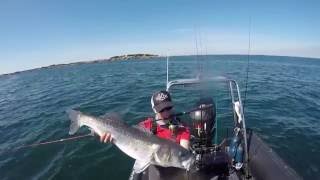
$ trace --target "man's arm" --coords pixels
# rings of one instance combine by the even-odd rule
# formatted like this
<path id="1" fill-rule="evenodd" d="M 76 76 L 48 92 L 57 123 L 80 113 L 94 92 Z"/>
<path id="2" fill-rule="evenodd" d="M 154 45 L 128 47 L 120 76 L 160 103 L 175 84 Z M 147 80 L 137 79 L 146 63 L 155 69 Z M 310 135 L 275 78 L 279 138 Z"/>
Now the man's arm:
<path id="1" fill-rule="evenodd" d="M 180 145 L 186 149 L 189 149 L 190 147 L 190 131 L 188 127 L 184 127 L 182 128 L 183 132 L 181 134 Z"/>

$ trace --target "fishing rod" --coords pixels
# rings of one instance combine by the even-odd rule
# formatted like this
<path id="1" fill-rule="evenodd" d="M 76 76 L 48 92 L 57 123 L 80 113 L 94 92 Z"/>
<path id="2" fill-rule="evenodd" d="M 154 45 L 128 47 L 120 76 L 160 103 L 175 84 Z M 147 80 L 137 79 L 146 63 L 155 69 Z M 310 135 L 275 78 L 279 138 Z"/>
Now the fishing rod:
<path id="1" fill-rule="evenodd" d="M 200 107 L 192 109 L 188 111 L 186 111 L 175 113 L 171 115 L 170 115 L 169 119 L 172 118 L 179 116 L 180 116 L 184 115 L 189 114 L 196 111 L 206 110 L 213 107 L 213 104 L 209 104 L 209 105 L 204 106 L 206 107 Z M 157 119 L 154 121 L 166 120 L 168 119 Z"/>
<path id="2" fill-rule="evenodd" d="M 67 138 L 63 138 L 56 140 L 42 142 L 36 143 L 25 145 L 19 146 L 15 148 L 11 149 L 7 148 L 7 149 L 0 150 L 0 152 L 9 152 L 16 151 L 21 149 L 35 147 L 45 145 L 59 143 L 67 141 L 77 140 L 80 139 L 85 138 L 90 136 L 94 136 L 95 135 L 91 132 L 88 134 L 75 136 Z"/>
<path id="3" fill-rule="evenodd" d="M 59 143 L 63 142 L 76 140 L 84 138 L 91 136 L 94 136 L 94 132 L 90 132 L 89 134 L 80 135 L 66 138 L 62 138 L 57 140 L 48 141 L 36 143 L 25 145 L 19 146 L 15 148 L 11 149 L 11 148 L 4 149 L 0 149 L 0 152 L 10 152 L 15 151 L 26 148 L 30 148 L 45 145 Z M 201 107 L 192 109 L 188 111 L 176 113 L 171 115 L 170 118 L 180 116 L 187 114 L 189 114 L 195 111 L 208 109 L 209 108 L 213 107 L 213 105 L 212 104 L 205 107 Z M 157 119 L 156 121 L 162 120 L 166 120 L 164 119 Z"/>
<path id="4" fill-rule="evenodd" d="M 185 112 L 181 112 L 173 114 L 172 116 L 181 116 L 187 114 L 189 114 L 195 111 L 204 110 L 206 110 L 213 107 L 213 104 L 209 104 L 211 105 L 206 105 L 205 107 L 201 107 L 195 108 Z"/>

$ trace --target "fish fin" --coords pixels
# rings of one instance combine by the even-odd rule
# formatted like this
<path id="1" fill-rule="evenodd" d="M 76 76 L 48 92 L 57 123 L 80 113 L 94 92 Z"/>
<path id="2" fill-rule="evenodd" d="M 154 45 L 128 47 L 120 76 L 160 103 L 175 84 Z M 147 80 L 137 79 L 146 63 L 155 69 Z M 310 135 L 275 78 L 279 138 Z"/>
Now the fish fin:
<path id="1" fill-rule="evenodd" d="M 69 135 L 72 135 L 76 133 L 81 126 L 79 122 L 79 118 L 81 113 L 78 111 L 73 110 L 71 109 L 72 110 L 67 110 L 67 112 L 71 122 L 70 126 Z"/>
<path id="2" fill-rule="evenodd" d="M 157 162 L 161 162 L 160 158 L 158 156 L 157 150 L 158 151 L 160 147 L 160 145 L 154 144 L 150 147 L 153 149 L 153 160 L 155 160 Z"/>
<path id="3" fill-rule="evenodd" d="M 141 161 L 136 160 L 134 165 L 133 167 L 133 171 L 136 173 L 140 173 L 144 171 L 148 166 L 149 168 L 150 162 L 151 161 L 145 161 L 147 162 Z"/>

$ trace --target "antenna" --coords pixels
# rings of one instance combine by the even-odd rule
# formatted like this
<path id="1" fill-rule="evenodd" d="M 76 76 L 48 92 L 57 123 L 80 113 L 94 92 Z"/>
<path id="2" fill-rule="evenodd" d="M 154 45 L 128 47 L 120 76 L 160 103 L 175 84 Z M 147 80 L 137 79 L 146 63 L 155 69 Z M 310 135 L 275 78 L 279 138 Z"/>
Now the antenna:
<path id="1" fill-rule="evenodd" d="M 200 53 L 198 61 L 200 61 L 198 67 L 199 65 L 198 69 L 199 67 L 198 71 L 199 69 L 199 75 L 201 78 L 202 74 L 202 70 L 203 66 L 202 68 L 203 58 L 203 51 L 202 40 L 201 31 L 198 31 L 199 43 Z"/>
<path id="2" fill-rule="evenodd" d="M 248 37 L 249 35 L 248 40 L 248 52 L 247 61 L 246 76 L 245 92 L 244 98 L 243 109 L 244 111 L 245 107 L 247 100 L 246 101 L 247 93 L 248 80 L 249 72 L 249 63 L 250 59 L 251 47 L 251 15 L 249 18 L 249 32 Z"/>
<path id="3" fill-rule="evenodd" d="M 166 66 L 167 71 L 167 75 L 166 84 L 167 89 L 168 89 L 169 77 L 169 57 L 167 52 L 167 59 L 166 60 L 167 64 L 166 62 L 167 68 Z"/>
<path id="4" fill-rule="evenodd" d="M 249 26 L 248 41 L 248 55 L 247 60 L 246 77 L 246 84 L 245 88 L 244 103 L 242 105 L 242 116 L 244 117 L 245 106 L 247 101 L 246 99 L 247 93 L 248 80 L 249 72 L 249 65 L 251 49 L 251 15 L 249 18 Z M 244 137 L 245 137 L 244 143 L 245 145 L 245 153 L 246 155 L 245 160 L 247 168 L 246 167 L 245 173 L 246 177 L 249 177 L 248 162 L 249 162 L 248 151 L 247 140 L 246 136 L 245 121 L 242 121 L 245 135 Z M 239 97 L 240 99 L 240 96 Z M 241 104 L 241 101 L 240 102 Z"/>
<path id="5" fill-rule="evenodd" d="M 198 38 L 197 29 L 195 25 L 194 29 L 195 33 L 195 39 L 196 53 L 196 57 L 197 65 L 199 65 L 198 62 L 198 57 L 199 53 L 198 46 Z"/>

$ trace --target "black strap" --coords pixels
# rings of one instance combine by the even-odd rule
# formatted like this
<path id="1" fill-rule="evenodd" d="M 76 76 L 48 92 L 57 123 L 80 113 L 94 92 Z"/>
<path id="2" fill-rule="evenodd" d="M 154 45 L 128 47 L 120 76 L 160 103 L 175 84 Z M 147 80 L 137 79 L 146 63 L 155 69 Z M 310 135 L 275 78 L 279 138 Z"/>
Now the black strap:
<path id="1" fill-rule="evenodd" d="M 151 129 L 152 134 L 156 135 L 157 133 L 157 125 L 156 120 L 152 118 L 152 125 L 150 131 Z"/>
<path id="2" fill-rule="evenodd" d="M 152 133 L 152 134 L 156 135 L 157 133 L 157 124 L 155 119 L 151 118 L 152 122 L 152 125 L 150 130 Z M 181 121 L 179 117 L 173 117 L 173 119 L 171 123 L 178 124 L 180 124 Z M 162 125 L 165 126 L 167 128 L 169 128 L 169 124 L 164 124 L 166 125 Z"/>

